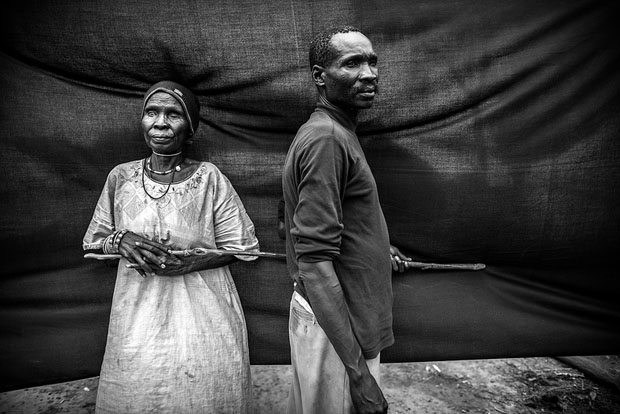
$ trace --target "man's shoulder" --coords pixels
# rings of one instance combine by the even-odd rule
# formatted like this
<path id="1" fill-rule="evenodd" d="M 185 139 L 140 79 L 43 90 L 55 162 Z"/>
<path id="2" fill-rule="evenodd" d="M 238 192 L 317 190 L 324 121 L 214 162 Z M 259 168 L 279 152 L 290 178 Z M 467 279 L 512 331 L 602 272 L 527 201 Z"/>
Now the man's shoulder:
<path id="1" fill-rule="evenodd" d="M 300 127 L 300 130 L 306 128 L 322 128 L 329 127 L 333 128 L 337 124 L 335 120 L 326 113 L 319 110 L 315 110 L 310 116 L 306 122 Z"/>
<path id="2" fill-rule="evenodd" d="M 324 112 L 319 111 L 315 111 L 310 117 L 298 130 L 296 136 L 296 141 L 307 142 L 311 142 L 320 141 L 326 139 L 330 139 L 337 138 L 342 135 L 343 127 L 335 120 Z"/>

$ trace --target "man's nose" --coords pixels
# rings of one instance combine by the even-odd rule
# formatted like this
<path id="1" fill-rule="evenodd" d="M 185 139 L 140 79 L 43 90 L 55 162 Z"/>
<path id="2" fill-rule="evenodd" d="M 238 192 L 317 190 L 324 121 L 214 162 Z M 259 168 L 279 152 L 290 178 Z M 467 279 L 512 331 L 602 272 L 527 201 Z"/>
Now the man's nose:
<path id="1" fill-rule="evenodd" d="M 378 76 L 376 67 L 372 66 L 368 63 L 364 63 L 361 67 L 361 69 L 360 78 L 366 80 L 370 81 L 374 81 Z"/>

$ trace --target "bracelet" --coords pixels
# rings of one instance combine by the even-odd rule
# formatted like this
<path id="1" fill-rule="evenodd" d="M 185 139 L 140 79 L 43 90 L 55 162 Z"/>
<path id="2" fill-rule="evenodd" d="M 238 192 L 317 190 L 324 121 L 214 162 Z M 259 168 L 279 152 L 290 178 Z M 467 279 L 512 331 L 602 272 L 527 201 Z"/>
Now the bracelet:
<path id="1" fill-rule="evenodd" d="M 112 249 L 113 239 L 116 233 L 112 233 L 104 239 L 102 246 L 103 253 L 106 254 L 112 254 L 111 249 Z"/>
<path id="2" fill-rule="evenodd" d="M 128 231 L 128 230 L 124 229 L 116 232 L 113 240 L 112 249 L 112 254 L 118 254 L 119 252 L 119 248 L 121 240 Z"/>
<path id="3" fill-rule="evenodd" d="M 102 247 L 104 254 L 119 254 L 119 249 L 120 243 L 123 237 L 129 230 L 123 229 L 125 230 L 120 230 L 113 233 L 106 237 L 104 240 Z"/>

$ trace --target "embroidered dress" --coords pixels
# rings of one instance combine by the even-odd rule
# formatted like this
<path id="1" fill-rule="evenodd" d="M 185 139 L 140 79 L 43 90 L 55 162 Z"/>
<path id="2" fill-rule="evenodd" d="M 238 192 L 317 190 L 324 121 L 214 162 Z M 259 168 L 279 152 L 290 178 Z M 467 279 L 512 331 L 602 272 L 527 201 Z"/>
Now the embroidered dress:
<path id="1" fill-rule="evenodd" d="M 228 267 L 193 272 L 180 276 L 140 276 L 135 269 L 125 268 L 126 260 L 121 258 L 118 268 L 105 352 L 100 375 L 96 409 L 96 413 L 245 413 L 251 411 L 251 380 L 246 325 L 238 294 Z M 194 174 L 184 181 L 172 185 L 161 199 L 153 200 L 143 191 L 142 160 L 117 165 L 109 174 L 83 242 L 83 249 L 100 249 L 105 237 L 118 229 L 126 229 L 175 249 L 187 249 L 199 247 L 256 251 L 259 245 L 254 232 L 254 227 L 233 187 L 224 175 L 212 163 L 202 162 Z M 157 197 L 165 192 L 168 186 L 151 180 L 145 174 L 143 182 L 151 196 Z M 238 256 L 245 261 L 253 257 Z"/>

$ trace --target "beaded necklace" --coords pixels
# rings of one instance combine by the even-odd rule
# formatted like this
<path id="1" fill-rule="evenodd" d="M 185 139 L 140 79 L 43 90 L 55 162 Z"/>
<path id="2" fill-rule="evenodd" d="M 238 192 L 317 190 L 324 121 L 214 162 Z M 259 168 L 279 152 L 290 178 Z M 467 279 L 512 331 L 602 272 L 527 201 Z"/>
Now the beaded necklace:
<path id="1" fill-rule="evenodd" d="M 149 172 L 159 175 L 166 175 L 173 172 L 179 172 L 181 169 L 181 164 L 182 162 L 173 168 L 165 171 L 159 171 L 152 169 L 151 164 L 151 160 L 149 156 L 146 160 L 146 168 L 147 168 Z"/>
<path id="2" fill-rule="evenodd" d="M 148 157 L 143 161 L 142 178 L 142 185 L 145 192 L 150 198 L 154 200 L 158 200 L 162 198 L 167 194 L 170 189 L 171 185 L 174 180 L 175 172 L 180 170 L 180 164 L 171 170 L 167 172 L 155 172 L 150 169 L 150 157 Z M 157 197 L 153 197 L 146 189 L 144 175 L 145 177 L 145 171 L 146 167 L 150 171 L 159 174 L 166 174 L 172 171 L 172 176 L 170 181 L 164 193 Z"/>
<path id="3" fill-rule="evenodd" d="M 165 154 L 159 153 L 153 150 L 152 153 L 159 156 L 164 157 L 171 157 L 179 155 L 183 152 L 179 151 L 179 152 L 172 154 Z"/>

